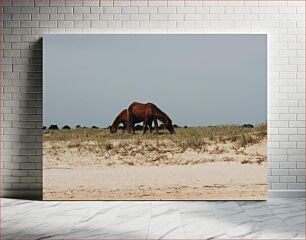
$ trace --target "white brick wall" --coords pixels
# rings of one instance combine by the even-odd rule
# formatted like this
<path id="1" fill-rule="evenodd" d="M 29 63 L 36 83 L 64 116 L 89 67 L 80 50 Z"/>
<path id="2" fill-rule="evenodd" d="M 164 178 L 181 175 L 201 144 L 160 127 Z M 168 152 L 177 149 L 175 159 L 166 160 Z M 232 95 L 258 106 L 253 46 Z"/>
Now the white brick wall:
<path id="1" fill-rule="evenodd" d="M 164 0 L 160 1 L 152 0 L 75 0 L 4 0 L 2 8 L 3 14 L 3 42 L 2 47 L 3 61 L 2 70 L 3 80 L 2 97 L 3 101 L 2 116 L 2 155 L 1 162 L 3 195 L 8 196 L 15 196 L 20 190 L 41 195 L 42 183 L 42 44 L 41 38 L 44 33 L 94 33 L 117 32 L 192 32 L 215 33 L 268 33 L 268 60 L 269 64 L 268 95 L 268 181 L 270 190 L 303 190 L 305 186 L 304 172 L 305 164 L 305 29 L 305 7 L 303 1 L 203 1 L 199 0 L 183 1 Z"/>

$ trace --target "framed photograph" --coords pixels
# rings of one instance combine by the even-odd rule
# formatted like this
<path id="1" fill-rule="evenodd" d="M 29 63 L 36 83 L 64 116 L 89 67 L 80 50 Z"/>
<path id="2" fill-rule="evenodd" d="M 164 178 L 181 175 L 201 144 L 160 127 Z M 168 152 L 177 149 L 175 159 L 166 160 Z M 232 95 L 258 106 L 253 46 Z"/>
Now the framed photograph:
<path id="1" fill-rule="evenodd" d="M 43 113 L 44 119 L 43 142 L 43 199 L 48 200 L 261 200 L 266 199 L 267 179 L 267 34 L 81 34 L 73 35 L 45 35 L 43 39 Z"/>

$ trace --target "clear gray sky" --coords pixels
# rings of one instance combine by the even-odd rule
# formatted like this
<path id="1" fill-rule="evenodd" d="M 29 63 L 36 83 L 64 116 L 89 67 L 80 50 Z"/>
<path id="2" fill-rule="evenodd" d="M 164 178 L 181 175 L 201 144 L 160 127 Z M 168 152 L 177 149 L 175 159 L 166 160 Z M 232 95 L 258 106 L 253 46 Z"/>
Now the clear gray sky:
<path id="1" fill-rule="evenodd" d="M 122 109 L 126 108 L 134 101 L 154 103 L 170 116 L 175 124 L 192 126 L 226 124 L 259 123 L 267 120 L 267 36 L 263 34 L 96 34 L 90 35 L 46 35 L 43 40 L 44 106 L 44 125 L 57 124 L 61 127 L 66 124 L 72 126 L 79 124 L 89 126 L 95 125 L 101 127 L 105 127 L 111 124 L 114 118 Z"/>

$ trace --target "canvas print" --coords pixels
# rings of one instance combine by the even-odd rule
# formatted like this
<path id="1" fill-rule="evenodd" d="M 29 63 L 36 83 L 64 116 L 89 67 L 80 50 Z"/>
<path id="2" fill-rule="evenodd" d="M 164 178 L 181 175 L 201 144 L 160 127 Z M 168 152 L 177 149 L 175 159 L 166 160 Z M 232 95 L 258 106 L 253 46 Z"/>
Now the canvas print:
<path id="1" fill-rule="evenodd" d="M 245 200 L 266 199 L 267 177 L 267 36 L 263 34 L 104 34 L 76 35 L 45 35 L 43 41 L 43 126 L 43 199 L 48 200 Z"/>

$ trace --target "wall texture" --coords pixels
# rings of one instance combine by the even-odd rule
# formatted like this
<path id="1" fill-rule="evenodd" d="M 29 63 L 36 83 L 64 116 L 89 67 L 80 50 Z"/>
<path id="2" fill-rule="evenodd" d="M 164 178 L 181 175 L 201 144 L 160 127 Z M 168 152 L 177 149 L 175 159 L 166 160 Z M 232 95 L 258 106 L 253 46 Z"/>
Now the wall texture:
<path id="1" fill-rule="evenodd" d="M 2 5 L 3 16 L 2 73 L 2 104 L 1 123 L 2 135 L 1 176 L 2 196 L 11 197 L 39 197 L 42 193 L 42 40 L 43 34 L 61 33 L 65 34 L 76 33 L 135 32 L 165 32 L 240 33 L 268 33 L 268 60 L 269 64 L 268 83 L 268 178 L 270 194 L 304 193 L 305 185 L 305 93 L 305 10 L 304 1 L 208 1 L 194 0 L 188 1 L 158 0 L 83 0 L 3 0 Z"/>

